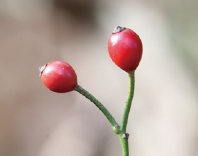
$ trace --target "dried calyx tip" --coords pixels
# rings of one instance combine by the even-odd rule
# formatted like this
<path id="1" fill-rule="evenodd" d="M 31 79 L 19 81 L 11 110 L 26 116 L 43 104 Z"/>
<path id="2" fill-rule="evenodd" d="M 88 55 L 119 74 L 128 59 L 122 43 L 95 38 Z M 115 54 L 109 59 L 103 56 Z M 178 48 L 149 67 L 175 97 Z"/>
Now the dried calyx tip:
<path id="1" fill-rule="evenodd" d="M 126 29 L 125 27 L 117 26 L 116 26 L 113 31 L 112 33 L 114 33 L 112 34 L 120 32 Z"/>
<path id="2" fill-rule="evenodd" d="M 47 64 L 44 65 L 39 67 L 38 69 L 40 73 L 39 76 L 41 76 L 43 71 L 47 65 Z"/>

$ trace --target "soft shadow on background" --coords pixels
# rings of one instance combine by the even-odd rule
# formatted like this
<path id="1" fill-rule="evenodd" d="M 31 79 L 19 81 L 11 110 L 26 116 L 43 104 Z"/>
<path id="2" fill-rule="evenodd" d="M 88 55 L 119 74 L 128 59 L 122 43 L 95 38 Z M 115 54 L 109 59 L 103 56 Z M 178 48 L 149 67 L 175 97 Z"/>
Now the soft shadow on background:
<path id="1" fill-rule="evenodd" d="M 1 73 L 0 90 L 0 155 L 5 156 L 65 156 L 69 155 L 78 156 L 122 156 L 121 148 L 118 137 L 113 132 L 111 126 L 99 110 L 89 101 L 74 91 L 66 94 L 59 94 L 51 92 L 43 85 L 39 77 L 38 67 L 54 60 L 62 60 L 73 66 L 78 76 L 78 83 L 92 93 L 104 104 L 120 124 L 128 90 L 128 75 L 114 64 L 109 57 L 107 49 L 107 40 L 114 27 L 118 25 L 131 28 L 138 33 L 143 43 L 143 58 L 136 72 L 135 94 L 128 126 L 130 149 L 130 154 L 137 156 L 198 156 L 198 150 L 198 61 L 198 49 L 197 45 L 198 37 L 198 1 L 193 0 L 151 1 L 142 0 L 121 2 L 116 0 L 87 0 L 83 1 L 75 0 L 47 0 L 43 1 L 23 0 L 0 0 L 0 69 Z"/>

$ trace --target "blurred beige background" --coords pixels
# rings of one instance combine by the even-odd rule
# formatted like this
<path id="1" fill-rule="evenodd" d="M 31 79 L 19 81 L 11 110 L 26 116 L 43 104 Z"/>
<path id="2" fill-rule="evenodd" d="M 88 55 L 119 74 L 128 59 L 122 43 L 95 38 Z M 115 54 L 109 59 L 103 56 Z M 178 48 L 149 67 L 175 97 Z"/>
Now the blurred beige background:
<path id="1" fill-rule="evenodd" d="M 198 1 L 192 0 L 187 1 L 183 0 L 153 1 L 142 0 L 138 1 L 96 0 L 45 0 L 41 1 L 29 0 L 0 0 L 0 69 L 1 73 L 0 90 L 0 156 L 108 156 L 121 156 L 122 152 L 119 140 L 112 130 L 111 126 L 103 115 L 92 103 L 74 91 L 66 94 L 59 94 L 51 92 L 43 85 L 39 77 L 38 67 L 53 60 L 60 60 L 68 62 L 75 70 L 78 76 L 78 83 L 88 90 L 104 104 L 120 124 L 128 90 L 128 75 L 113 64 L 108 54 L 107 47 L 107 39 L 116 25 L 128 27 L 137 32 L 142 39 L 144 51 L 142 60 L 136 72 L 135 94 L 129 120 L 128 128 L 130 148 L 130 156 L 198 156 L 198 150 L 198 49 L 197 45 L 198 39 Z"/>

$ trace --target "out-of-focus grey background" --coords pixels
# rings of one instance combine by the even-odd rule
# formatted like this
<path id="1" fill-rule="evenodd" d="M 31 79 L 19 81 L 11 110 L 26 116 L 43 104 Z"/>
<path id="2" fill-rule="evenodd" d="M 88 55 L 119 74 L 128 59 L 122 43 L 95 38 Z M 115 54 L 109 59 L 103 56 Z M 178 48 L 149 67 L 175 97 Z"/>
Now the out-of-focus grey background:
<path id="1" fill-rule="evenodd" d="M 144 49 L 142 60 L 136 72 L 135 94 L 128 125 L 130 155 L 139 156 L 198 156 L 198 150 L 198 45 L 198 0 L 176 0 L 160 1 L 154 0 L 150 1 L 142 0 L 138 1 L 98 0 L 36 0 L 0 0 L 0 111 L 0 156 L 70 156 L 121 156 L 122 152 L 119 140 L 107 120 L 93 104 L 75 91 L 65 94 L 59 94 L 51 92 L 43 85 L 39 77 L 38 67 L 54 60 L 60 60 L 68 62 L 75 70 L 78 76 L 78 83 L 90 92 L 104 104 L 120 124 L 128 90 L 128 74 L 120 69 L 110 60 L 107 49 L 107 41 L 114 27 L 118 25 L 128 27 L 138 33 L 142 40 Z"/>

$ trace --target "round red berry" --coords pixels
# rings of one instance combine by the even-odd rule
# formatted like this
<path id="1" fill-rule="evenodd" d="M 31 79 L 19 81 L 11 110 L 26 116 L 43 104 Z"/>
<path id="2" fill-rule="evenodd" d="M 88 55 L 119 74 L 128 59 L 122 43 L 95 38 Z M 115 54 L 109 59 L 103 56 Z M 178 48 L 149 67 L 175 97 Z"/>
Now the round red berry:
<path id="1" fill-rule="evenodd" d="M 60 93 L 70 92 L 70 91 L 74 90 L 74 89 L 77 84 L 77 76 L 74 70 L 68 63 L 61 61 L 53 61 L 43 66 L 39 67 L 41 79 L 45 86 L 52 91 Z"/>
<path id="2" fill-rule="evenodd" d="M 111 58 L 116 65 L 122 69 L 127 72 L 134 70 L 137 68 L 142 57 L 142 53 L 143 49 L 141 40 L 137 34 L 132 30 L 128 28 L 117 26 L 108 40 L 108 51 Z"/>

